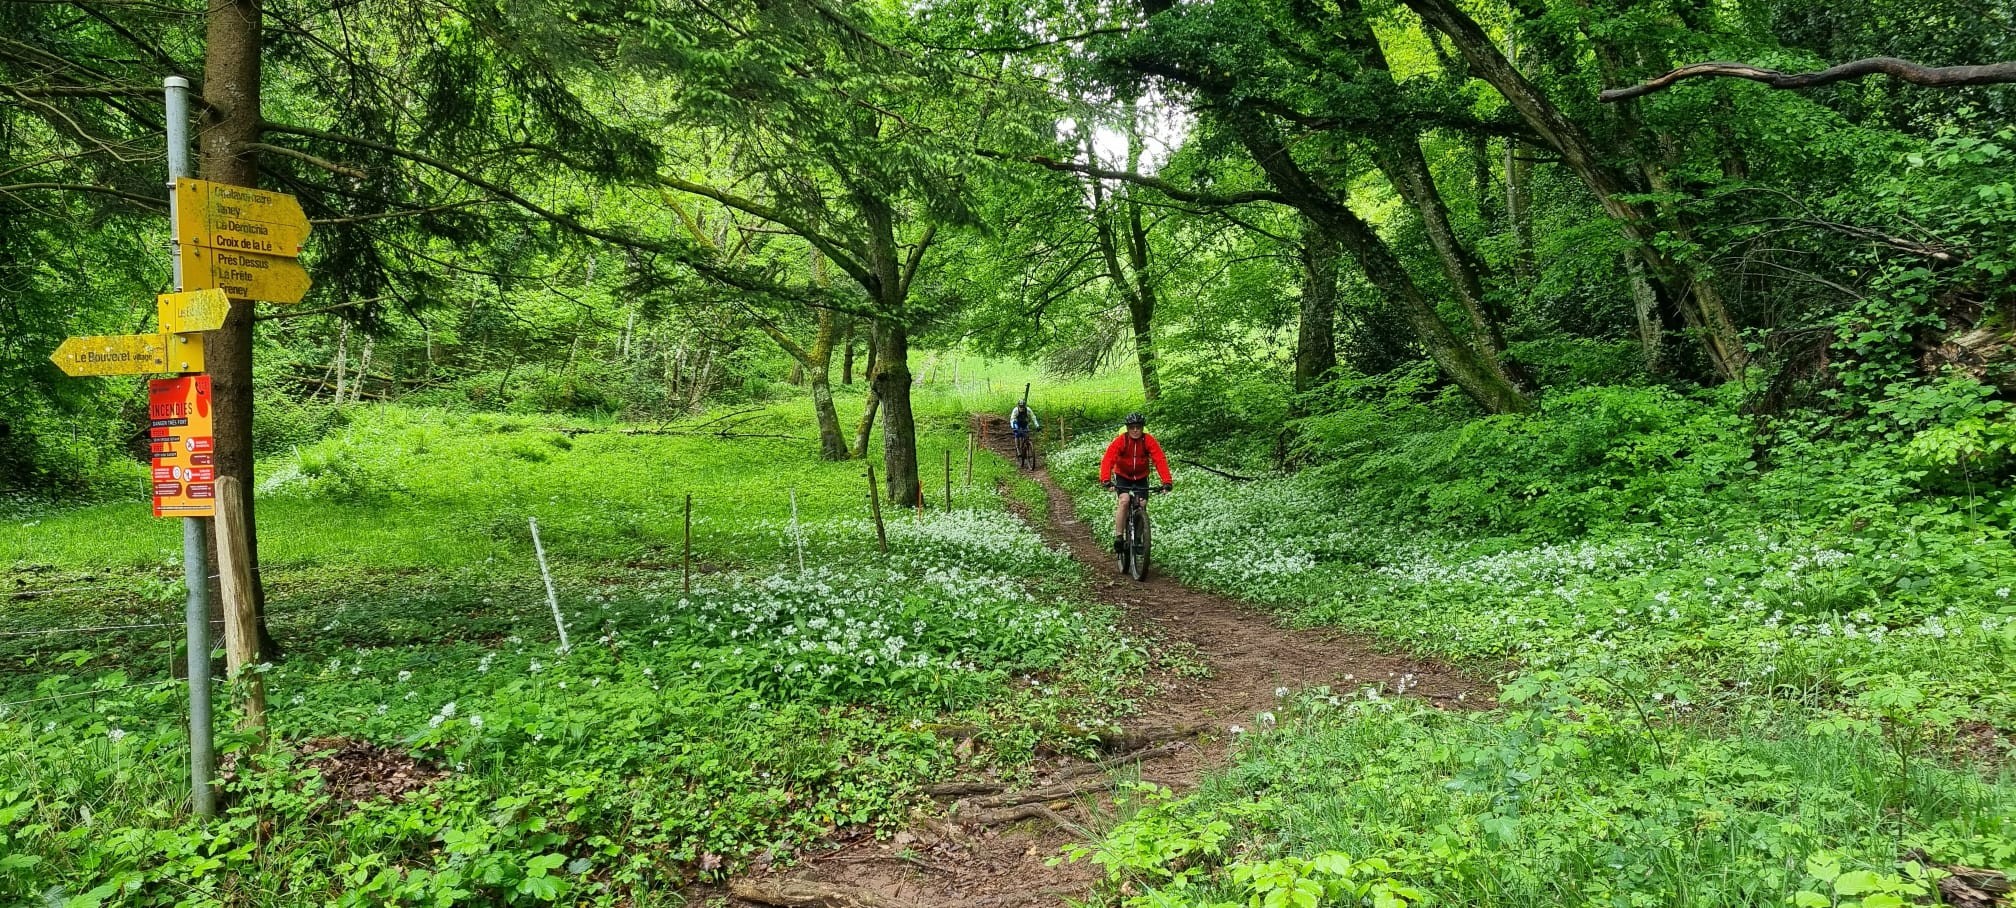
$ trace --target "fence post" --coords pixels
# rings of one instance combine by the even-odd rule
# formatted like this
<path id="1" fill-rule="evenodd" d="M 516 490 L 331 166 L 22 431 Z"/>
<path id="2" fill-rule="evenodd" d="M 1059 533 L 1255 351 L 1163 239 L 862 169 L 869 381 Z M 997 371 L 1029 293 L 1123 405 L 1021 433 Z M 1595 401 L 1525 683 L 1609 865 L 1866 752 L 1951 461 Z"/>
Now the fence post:
<path id="1" fill-rule="evenodd" d="M 557 601 L 557 595 L 547 563 L 537 525 L 536 517 L 529 518 L 530 533 L 535 547 L 535 553 L 546 591 L 548 603 L 555 621 L 560 641 L 560 647 L 563 652 L 571 650 L 564 619 Z"/>
<path id="2" fill-rule="evenodd" d="M 258 670 L 259 655 L 256 617 L 251 589 L 250 559 L 244 524 L 244 489 L 234 476 L 220 476 L 216 478 L 218 558 L 227 656 L 227 676 L 239 685 L 244 694 L 244 727 L 263 731 L 266 724 L 266 701 L 263 677 Z"/>
<path id="3" fill-rule="evenodd" d="M 973 482 L 974 461 L 977 433 L 969 431 L 968 443 L 967 447 L 965 487 L 970 490 Z"/>
<path id="4" fill-rule="evenodd" d="M 867 477 L 871 503 L 871 508 L 879 546 L 881 552 L 886 554 L 887 548 L 886 533 L 879 501 L 879 495 L 874 468 L 871 463 L 867 468 Z"/>
<path id="5" fill-rule="evenodd" d="M 689 491 L 685 496 L 684 519 L 684 538 L 682 562 L 682 580 L 683 594 L 691 596 L 692 526 L 692 495 Z"/>

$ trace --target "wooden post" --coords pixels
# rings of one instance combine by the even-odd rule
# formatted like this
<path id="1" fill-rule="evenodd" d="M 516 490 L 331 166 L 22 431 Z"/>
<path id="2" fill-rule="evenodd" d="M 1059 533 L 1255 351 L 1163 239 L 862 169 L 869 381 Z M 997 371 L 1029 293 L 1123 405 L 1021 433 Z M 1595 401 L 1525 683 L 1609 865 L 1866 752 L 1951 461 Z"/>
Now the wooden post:
<path id="1" fill-rule="evenodd" d="M 1065 416 L 1060 412 L 1058 416 L 1060 447 L 1068 446 L 1068 424 Z"/>
<path id="2" fill-rule="evenodd" d="M 974 458 L 977 436 L 975 432 L 969 432 L 967 451 L 965 486 L 970 490 L 973 482 Z"/>
<path id="3" fill-rule="evenodd" d="M 944 482 L 945 508 L 948 513 L 952 510 L 952 455 L 949 448 L 944 453 L 945 484 Z"/>
<path id="4" fill-rule="evenodd" d="M 879 501 L 879 492 L 874 468 L 871 463 L 867 469 L 868 484 L 870 493 L 871 509 L 878 539 L 879 550 L 886 554 L 887 550 L 886 533 Z"/>
<path id="5" fill-rule="evenodd" d="M 692 493 L 687 493 L 685 497 L 684 524 L 684 543 L 682 561 L 682 578 L 683 594 L 691 596 L 692 527 Z"/>
<path id="6" fill-rule="evenodd" d="M 235 681 L 244 694 L 244 727 L 263 730 L 266 724 L 263 676 L 256 670 L 259 663 L 257 622 L 254 605 L 249 548 L 246 538 L 243 487 L 235 476 L 220 475 L 216 478 L 218 559 L 227 657 L 227 676 Z"/>

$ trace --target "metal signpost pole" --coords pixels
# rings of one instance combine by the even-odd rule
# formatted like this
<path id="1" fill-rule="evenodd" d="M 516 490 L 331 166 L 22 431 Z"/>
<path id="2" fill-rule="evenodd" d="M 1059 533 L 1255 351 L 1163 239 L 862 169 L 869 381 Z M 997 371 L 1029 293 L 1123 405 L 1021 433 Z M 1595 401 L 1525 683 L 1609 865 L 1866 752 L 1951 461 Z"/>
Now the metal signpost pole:
<path id="1" fill-rule="evenodd" d="M 183 522 L 183 546 L 187 595 L 185 607 L 190 718 L 192 809 L 197 816 L 207 818 L 215 816 L 215 793 L 211 783 L 214 760 L 211 711 L 209 613 L 207 598 L 207 528 L 202 518 L 184 517 Z M 174 180 L 192 176 L 189 160 L 188 79 L 172 76 L 164 78 L 174 280 L 178 293 L 185 285 L 179 219 L 175 210 Z"/>

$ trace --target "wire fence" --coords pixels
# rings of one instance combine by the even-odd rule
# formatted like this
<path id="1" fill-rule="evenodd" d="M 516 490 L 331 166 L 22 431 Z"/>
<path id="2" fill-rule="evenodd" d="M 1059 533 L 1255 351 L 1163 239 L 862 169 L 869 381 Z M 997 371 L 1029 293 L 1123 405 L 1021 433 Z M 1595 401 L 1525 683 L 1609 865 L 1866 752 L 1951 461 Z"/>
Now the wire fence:
<path id="1" fill-rule="evenodd" d="M 97 688 L 13 701 L 0 702 L 0 710 L 24 705 L 93 696 L 100 696 L 121 691 L 183 683 L 183 679 L 164 679 L 150 682 L 143 682 L 110 688 Z"/>

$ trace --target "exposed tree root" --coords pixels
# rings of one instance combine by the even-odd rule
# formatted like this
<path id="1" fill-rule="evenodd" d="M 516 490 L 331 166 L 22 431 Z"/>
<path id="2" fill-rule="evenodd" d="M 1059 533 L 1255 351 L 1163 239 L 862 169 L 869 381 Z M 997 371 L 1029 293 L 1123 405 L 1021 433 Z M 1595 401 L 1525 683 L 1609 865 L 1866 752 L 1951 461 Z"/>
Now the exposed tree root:
<path id="1" fill-rule="evenodd" d="M 1072 834 L 1088 840 L 1095 837 L 1090 830 L 1070 820 L 1045 804 L 1032 803 L 996 810 L 983 810 L 973 816 L 973 821 L 983 826 L 996 826 L 1028 819 L 1043 819 Z"/>
<path id="2" fill-rule="evenodd" d="M 935 797 L 959 797 L 978 794 L 990 794 L 1002 791 L 1006 786 L 1001 783 L 968 781 L 927 784 L 922 789 L 925 794 Z"/>
<path id="3" fill-rule="evenodd" d="M 1060 771 L 1053 777 L 1053 781 L 1060 782 L 1089 775 L 1103 774 L 1133 763 L 1143 762 L 1172 754 L 1186 744 L 1181 741 L 1171 741 L 1159 745 L 1130 752 L 1101 762 L 1085 764 Z"/>
<path id="4" fill-rule="evenodd" d="M 1031 803 L 1055 801 L 1108 790 L 1112 787 L 1111 782 L 1103 779 L 1072 784 L 1063 784 L 1017 792 L 1010 792 L 977 798 L 967 803 L 976 808 L 985 809 L 1008 807 Z"/>

